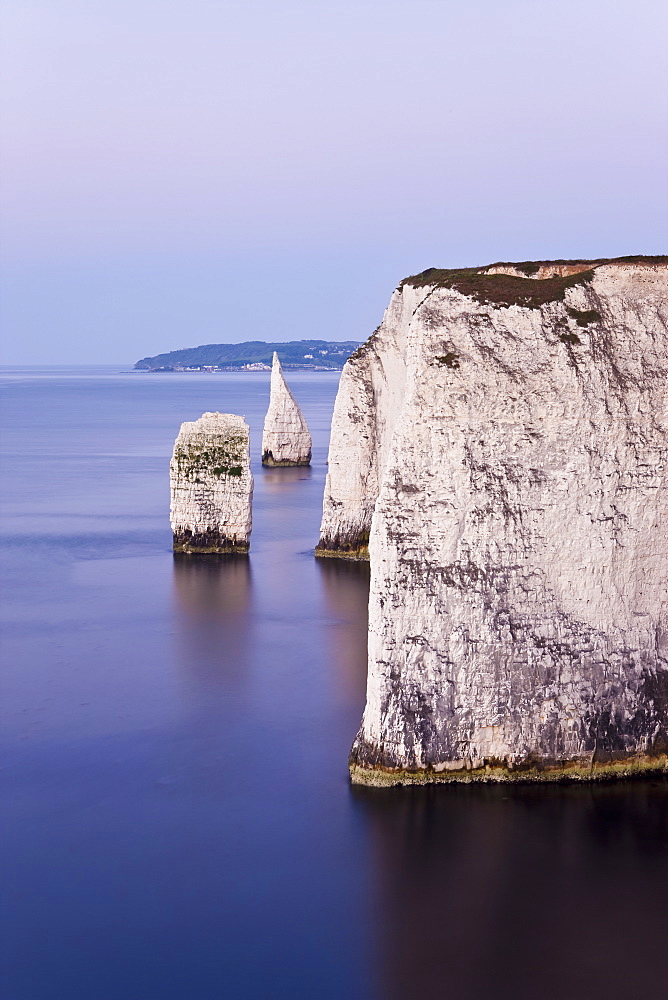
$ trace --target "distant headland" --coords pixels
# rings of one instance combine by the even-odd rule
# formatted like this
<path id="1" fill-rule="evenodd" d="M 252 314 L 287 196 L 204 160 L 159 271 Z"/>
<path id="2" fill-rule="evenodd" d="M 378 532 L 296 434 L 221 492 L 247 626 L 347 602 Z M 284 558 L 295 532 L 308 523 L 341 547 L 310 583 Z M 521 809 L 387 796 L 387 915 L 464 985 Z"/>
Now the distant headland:
<path id="1" fill-rule="evenodd" d="M 270 370 L 274 351 L 278 354 L 283 367 L 287 369 L 322 370 L 341 369 L 350 355 L 360 346 L 360 341 L 332 342 L 320 340 L 302 340 L 282 343 L 268 343 L 256 341 L 233 344 L 212 344 L 177 350 L 141 359 L 134 365 L 135 369 L 155 372 L 200 371 Z"/>

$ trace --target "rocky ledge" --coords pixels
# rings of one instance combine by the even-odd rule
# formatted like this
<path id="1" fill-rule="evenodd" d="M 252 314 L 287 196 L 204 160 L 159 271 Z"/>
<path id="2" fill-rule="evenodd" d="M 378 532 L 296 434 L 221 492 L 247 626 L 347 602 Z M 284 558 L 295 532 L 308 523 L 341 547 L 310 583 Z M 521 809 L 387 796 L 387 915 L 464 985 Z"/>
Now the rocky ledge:
<path id="1" fill-rule="evenodd" d="M 367 537 L 371 568 L 367 705 L 350 761 L 352 781 L 374 784 L 488 780 L 591 780 L 658 771 L 668 767 L 668 504 L 665 486 L 668 451 L 668 258 L 624 258 L 607 261 L 567 261 L 493 265 L 489 268 L 425 272 L 403 282 L 393 295 L 381 327 L 346 364 L 335 408 L 320 552 L 362 555 Z"/>

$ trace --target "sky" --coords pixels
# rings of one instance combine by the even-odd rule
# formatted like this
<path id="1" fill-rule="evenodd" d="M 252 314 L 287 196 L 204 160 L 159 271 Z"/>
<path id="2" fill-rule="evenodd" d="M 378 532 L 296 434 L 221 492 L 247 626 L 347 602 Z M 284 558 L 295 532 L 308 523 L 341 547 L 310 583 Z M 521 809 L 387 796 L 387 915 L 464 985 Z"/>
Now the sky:
<path id="1" fill-rule="evenodd" d="M 468 266 L 506 260 L 592 257 L 667 253 L 668 5 L 656 0 L 180 0 L 4 0 L 2 16 L 2 361 L 7 364 L 129 364 L 144 356 L 204 343 L 299 339 L 364 340 L 379 323 L 392 291 L 401 278 L 429 267 Z"/>

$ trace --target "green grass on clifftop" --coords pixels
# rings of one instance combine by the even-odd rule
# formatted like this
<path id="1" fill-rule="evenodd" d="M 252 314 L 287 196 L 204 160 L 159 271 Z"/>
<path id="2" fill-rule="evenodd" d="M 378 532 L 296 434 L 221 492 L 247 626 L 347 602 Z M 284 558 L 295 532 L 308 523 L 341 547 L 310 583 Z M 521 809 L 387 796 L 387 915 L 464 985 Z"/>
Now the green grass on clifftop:
<path id="1" fill-rule="evenodd" d="M 567 288 L 590 281 L 596 267 L 606 264 L 625 264 L 668 265 L 668 256 L 627 256 L 611 259 L 508 262 L 499 262 L 482 268 L 444 269 L 431 268 L 405 279 L 400 286 L 433 286 L 451 288 L 480 302 L 486 302 L 504 306 L 517 305 L 536 309 L 548 302 L 563 300 Z M 566 276 L 537 279 L 529 277 L 543 267 L 551 264 L 558 265 L 590 265 L 577 273 Z M 496 266 L 509 266 L 521 271 L 528 277 L 486 273 L 487 269 Z"/>

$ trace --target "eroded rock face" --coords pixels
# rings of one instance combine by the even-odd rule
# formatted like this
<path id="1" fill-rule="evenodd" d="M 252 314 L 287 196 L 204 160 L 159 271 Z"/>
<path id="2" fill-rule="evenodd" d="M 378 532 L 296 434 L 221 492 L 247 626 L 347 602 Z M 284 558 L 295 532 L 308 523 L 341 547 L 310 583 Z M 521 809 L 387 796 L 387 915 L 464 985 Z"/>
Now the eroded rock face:
<path id="1" fill-rule="evenodd" d="M 349 493 L 342 490 L 344 466 L 331 468 L 324 524 L 328 532 L 361 530 L 379 483 L 370 536 L 369 676 L 365 717 L 351 755 L 352 780 L 369 783 L 610 777 L 668 767 L 668 503 L 665 484 L 668 447 L 668 258 L 602 263 L 542 280 L 507 273 L 432 272 L 406 281 L 395 293 L 381 328 L 344 370 L 330 455 L 351 456 L 340 439 L 361 429 L 356 468 L 346 471 Z"/>
<path id="2" fill-rule="evenodd" d="M 274 351 L 271 378 L 270 404 L 265 419 L 262 441 L 262 464 L 268 466 L 305 466 L 310 464 L 312 443 L 308 427 L 301 410 L 285 381 L 277 353 Z"/>
<path id="3" fill-rule="evenodd" d="M 175 551 L 191 553 L 248 553 L 252 521 L 253 478 L 250 469 L 249 428 L 242 416 L 206 412 L 196 421 L 183 423 L 176 441 L 170 466 L 171 502 L 171 520 Z"/>
<path id="4" fill-rule="evenodd" d="M 369 559 L 368 544 L 372 517 L 386 463 L 394 424 L 402 405 L 406 374 L 406 334 L 410 324 L 412 303 L 409 296 L 394 294 L 382 323 L 371 338 L 354 353 L 344 366 L 333 412 L 320 538 L 316 550 L 316 556 L 365 560 Z"/>

